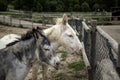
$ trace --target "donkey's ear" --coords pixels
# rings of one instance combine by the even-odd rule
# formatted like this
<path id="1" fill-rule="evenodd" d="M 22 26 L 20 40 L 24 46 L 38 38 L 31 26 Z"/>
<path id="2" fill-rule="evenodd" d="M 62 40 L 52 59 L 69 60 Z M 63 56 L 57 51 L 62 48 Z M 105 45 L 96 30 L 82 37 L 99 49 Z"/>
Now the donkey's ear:
<path id="1" fill-rule="evenodd" d="M 37 26 L 37 30 L 41 32 L 42 34 L 43 32 L 43 28 Z"/>
<path id="2" fill-rule="evenodd" d="M 33 33 L 35 31 L 37 30 L 34 28 L 32 28 Z"/>
<path id="3" fill-rule="evenodd" d="M 42 30 L 42 28 L 37 26 L 37 29 Z"/>
<path id="4" fill-rule="evenodd" d="M 39 38 L 37 33 L 33 33 L 34 36 L 37 40 Z"/>
<path id="5" fill-rule="evenodd" d="M 67 23 L 68 19 L 67 15 L 65 14 L 63 14 L 62 23 L 65 25 Z"/>

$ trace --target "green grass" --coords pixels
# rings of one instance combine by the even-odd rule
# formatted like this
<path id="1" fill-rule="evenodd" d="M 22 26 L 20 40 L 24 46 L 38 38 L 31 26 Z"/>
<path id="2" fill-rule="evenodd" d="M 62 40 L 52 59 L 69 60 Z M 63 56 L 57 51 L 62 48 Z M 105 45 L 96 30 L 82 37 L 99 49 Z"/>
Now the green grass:
<path id="1" fill-rule="evenodd" d="M 5 32 L 7 30 L 1 29 L 0 28 L 0 32 Z"/>
<path id="2" fill-rule="evenodd" d="M 65 51 L 59 51 L 59 53 L 63 53 L 61 55 L 62 61 L 65 61 L 68 55 L 69 54 Z"/>
<path id="3" fill-rule="evenodd" d="M 76 70 L 74 71 L 79 71 L 83 69 L 84 69 L 85 65 L 83 61 L 79 61 L 77 62 L 73 62 L 69 64 L 68 63 L 68 68 L 71 69 Z"/>

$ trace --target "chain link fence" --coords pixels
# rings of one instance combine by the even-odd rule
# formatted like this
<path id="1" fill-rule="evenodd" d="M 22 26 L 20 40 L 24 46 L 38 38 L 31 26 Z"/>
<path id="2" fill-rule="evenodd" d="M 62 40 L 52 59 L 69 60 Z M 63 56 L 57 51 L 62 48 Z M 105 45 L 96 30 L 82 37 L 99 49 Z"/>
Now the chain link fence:
<path id="1" fill-rule="evenodd" d="M 96 21 L 91 22 L 82 20 L 79 19 L 78 22 L 80 23 L 77 23 L 76 19 L 74 20 L 72 20 L 70 24 L 73 28 L 74 29 L 79 32 L 79 34 L 80 40 L 84 42 L 85 50 L 86 54 L 91 65 L 91 69 L 88 70 L 89 76 L 89 80 L 120 80 L 119 76 L 116 70 L 118 66 L 119 60 L 118 55 L 119 57 L 118 53 L 119 55 L 119 49 L 118 52 L 115 51 L 113 47 L 113 44 L 111 44 L 109 38 L 108 38 L 99 30 L 97 29 L 100 29 L 96 27 L 96 23 L 95 23 Z M 80 27 L 81 28 L 76 28 L 76 27 Z M 77 26 L 78 25 L 80 26 Z M 118 46 L 119 48 L 119 45 Z"/>

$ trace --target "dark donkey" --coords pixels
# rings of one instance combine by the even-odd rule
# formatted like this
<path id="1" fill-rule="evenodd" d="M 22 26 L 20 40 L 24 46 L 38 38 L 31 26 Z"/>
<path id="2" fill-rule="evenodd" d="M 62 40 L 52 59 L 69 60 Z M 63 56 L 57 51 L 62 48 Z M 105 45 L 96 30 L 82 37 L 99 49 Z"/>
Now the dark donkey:
<path id="1" fill-rule="evenodd" d="M 37 29 L 33 28 L 32 30 L 27 32 L 26 34 L 22 35 L 22 37 L 16 41 L 9 44 L 8 45 L 6 48 L 0 50 L 0 80 L 24 80 L 31 67 L 31 64 L 35 61 L 36 57 L 35 52 L 37 51 L 38 55 L 37 53 L 39 60 L 40 58 L 40 62 L 41 61 L 53 66 L 53 67 L 57 67 L 56 63 L 57 65 L 59 62 L 58 58 L 55 54 L 50 44 L 50 42 L 44 35 L 42 31 L 38 28 Z"/>

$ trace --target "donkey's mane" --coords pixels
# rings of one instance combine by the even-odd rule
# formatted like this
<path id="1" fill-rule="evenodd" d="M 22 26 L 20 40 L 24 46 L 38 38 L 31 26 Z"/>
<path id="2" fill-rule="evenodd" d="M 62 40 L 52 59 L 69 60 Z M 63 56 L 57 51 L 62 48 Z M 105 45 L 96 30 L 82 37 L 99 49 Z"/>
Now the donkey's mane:
<path id="1" fill-rule="evenodd" d="M 28 30 L 26 34 L 23 34 L 21 35 L 21 38 L 18 38 L 18 40 L 16 40 L 6 45 L 8 47 L 13 45 L 21 41 L 27 40 L 33 37 L 38 38 L 38 36 L 36 34 L 37 33 L 37 30 L 33 28 L 32 30 L 29 30 L 29 31 Z M 36 36 L 35 35 L 36 35 Z"/>
<path id="2" fill-rule="evenodd" d="M 12 46 L 13 45 L 17 43 L 18 42 L 20 41 L 17 40 L 13 42 L 7 44 L 6 47 Z"/>
<path id="3" fill-rule="evenodd" d="M 34 37 L 35 38 L 35 41 L 38 38 L 38 34 L 41 34 L 42 35 L 41 31 L 39 31 L 40 29 L 37 28 L 37 29 L 33 28 L 32 30 L 29 30 L 29 31 L 28 30 L 26 34 L 23 34 L 21 35 L 21 38 L 19 38 L 18 40 L 15 41 L 8 44 L 7 45 L 6 47 L 9 47 L 9 46 L 11 47 L 13 45 L 21 41 L 25 41 L 28 40 Z M 15 49 L 15 47 L 12 47 L 13 49 L 15 49 L 14 51 L 13 50 L 11 50 L 13 54 L 21 61 L 22 61 L 22 57 L 23 57 L 24 52 L 22 52 L 23 48 L 20 48 L 19 50 L 18 49 Z M 25 51 L 28 51 L 29 48 L 30 47 L 30 45 L 29 46 L 26 46 L 26 50 Z M 26 52 L 25 55 L 27 55 Z M 32 48 L 33 46 L 31 46 Z M 44 36 L 44 35 L 43 36 Z M 9 49 L 9 48 L 8 48 Z M 8 51 L 9 51 L 9 50 Z"/>
<path id="4" fill-rule="evenodd" d="M 6 45 L 6 47 L 12 46 L 13 45 L 17 43 L 18 42 L 27 40 L 33 37 L 38 38 L 38 37 L 37 33 L 40 32 L 38 33 L 42 36 L 40 37 L 44 37 L 42 38 L 44 39 L 42 43 L 46 43 L 47 42 L 50 46 L 50 41 L 46 36 L 42 34 L 43 33 L 38 31 L 41 30 L 41 28 L 37 27 L 37 29 L 33 28 L 32 30 L 27 31 L 27 33 L 26 34 L 22 34 L 20 39 L 19 37 L 18 40 L 16 40 Z"/>

